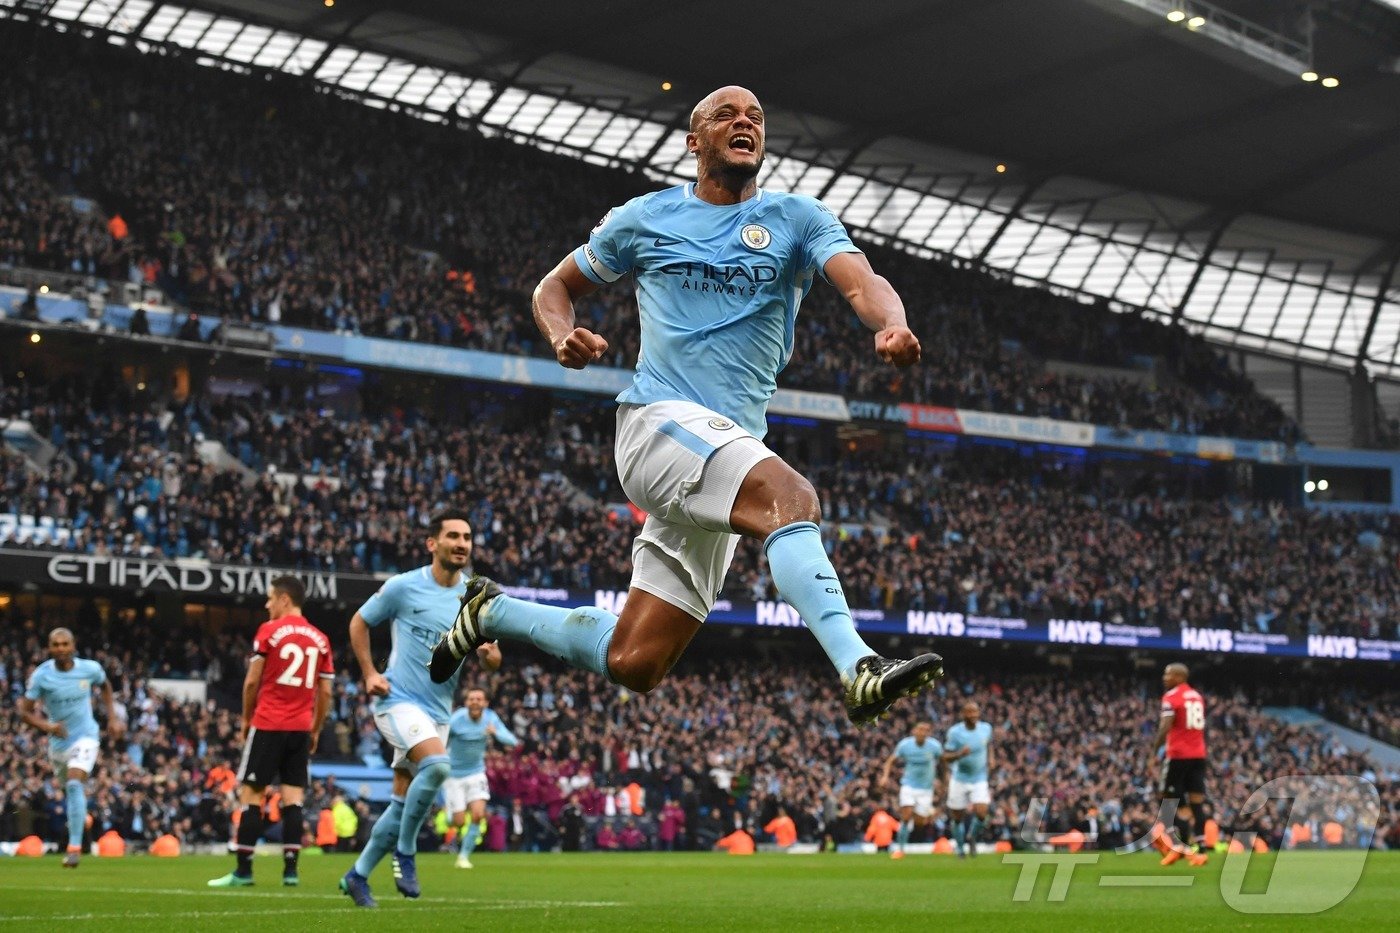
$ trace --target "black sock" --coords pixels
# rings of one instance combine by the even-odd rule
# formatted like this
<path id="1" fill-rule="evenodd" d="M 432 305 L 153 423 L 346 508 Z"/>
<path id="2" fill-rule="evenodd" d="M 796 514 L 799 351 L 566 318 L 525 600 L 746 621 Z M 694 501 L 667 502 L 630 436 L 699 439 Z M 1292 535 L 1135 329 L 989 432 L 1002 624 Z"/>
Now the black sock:
<path id="1" fill-rule="evenodd" d="M 296 875 L 298 868 L 298 860 L 304 828 L 303 808 L 299 804 L 282 807 L 282 832 L 284 865 L 283 875 Z"/>
<path id="2" fill-rule="evenodd" d="M 237 860 L 236 874 L 245 877 L 252 877 L 252 859 L 257 841 L 261 835 L 263 822 L 260 804 L 249 804 L 244 807 L 236 836 Z"/>
<path id="3" fill-rule="evenodd" d="M 1195 838 L 1203 844 L 1206 835 L 1205 826 L 1210 817 L 1210 811 L 1207 803 L 1203 800 L 1201 803 L 1193 804 L 1193 826 Z"/>
<path id="4" fill-rule="evenodd" d="M 1191 839 L 1191 823 L 1190 819 L 1178 815 L 1174 822 L 1174 826 L 1179 842 L 1184 846 L 1189 846 Z"/>

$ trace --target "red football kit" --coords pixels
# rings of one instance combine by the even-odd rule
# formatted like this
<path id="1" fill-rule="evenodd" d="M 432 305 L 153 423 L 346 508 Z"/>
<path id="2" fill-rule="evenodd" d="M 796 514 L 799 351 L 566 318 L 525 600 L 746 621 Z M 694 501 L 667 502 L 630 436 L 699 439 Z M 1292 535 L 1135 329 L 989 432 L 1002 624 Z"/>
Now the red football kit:
<path id="1" fill-rule="evenodd" d="M 263 623 L 254 637 L 253 652 L 265 660 L 251 725 L 258 730 L 291 731 L 308 731 L 312 728 L 317 679 L 334 677 L 331 647 L 326 635 L 301 616 L 291 615 Z"/>
<path id="2" fill-rule="evenodd" d="M 1173 713 L 1174 718 L 1166 740 L 1166 755 L 1168 760 L 1201 759 L 1206 758 L 1205 733 L 1206 718 L 1204 700 L 1200 693 L 1185 682 L 1174 687 L 1163 695 L 1161 714 Z"/>

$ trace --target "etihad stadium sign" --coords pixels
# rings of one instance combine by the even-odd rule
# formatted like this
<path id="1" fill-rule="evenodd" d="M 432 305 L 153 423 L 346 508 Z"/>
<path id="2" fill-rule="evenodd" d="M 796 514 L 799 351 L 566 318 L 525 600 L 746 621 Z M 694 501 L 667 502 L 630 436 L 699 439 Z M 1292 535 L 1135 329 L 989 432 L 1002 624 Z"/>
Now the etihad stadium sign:
<path id="1" fill-rule="evenodd" d="M 307 602 L 357 602 L 369 598 L 382 583 L 382 578 L 366 574 L 353 574 L 274 567 L 257 567 L 216 563 L 195 559 L 157 559 L 127 556 L 25 551 L 0 549 L 0 581 L 63 588 L 77 587 L 96 592 L 107 591 L 170 592 L 193 598 L 219 597 L 237 599 L 265 597 L 272 579 L 288 574 L 298 577 L 305 584 Z"/>

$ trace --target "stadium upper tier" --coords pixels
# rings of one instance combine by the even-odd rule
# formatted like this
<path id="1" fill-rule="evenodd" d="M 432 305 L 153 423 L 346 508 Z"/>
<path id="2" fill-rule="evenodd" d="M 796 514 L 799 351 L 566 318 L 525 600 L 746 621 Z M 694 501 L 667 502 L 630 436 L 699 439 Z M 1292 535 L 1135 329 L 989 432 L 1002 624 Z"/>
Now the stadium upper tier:
<path id="1" fill-rule="evenodd" d="M 645 179 L 495 139 L 368 109 L 287 76 L 247 77 L 1 21 L 0 52 L 21 66 L 1 73 L 0 150 L 9 169 L 0 179 L 0 262 L 148 283 L 182 306 L 254 323 L 281 323 L 524 354 L 548 355 L 531 319 L 528 294 L 540 277 L 583 238 L 605 209 L 648 188 Z M 1186 433 L 1293 440 L 1297 426 L 1199 338 L 1142 317 L 1125 316 L 976 273 L 863 244 L 903 296 L 926 353 L 919 368 L 899 373 L 879 363 L 860 324 L 829 288 L 820 285 L 804 306 L 793 359 L 779 385 L 873 397 Z M 620 286 L 581 303 L 579 318 L 611 339 L 610 365 L 631 366 L 639 348 L 631 289 Z M 1045 366 L 1047 359 L 1139 370 L 1135 374 L 1066 374 Z"/>
<path id="2" fill-rule="evenodd" d="M 198 398 L 176 405 L 130 390 L 113 374 L 45 384 L 6 373 L 0 417 L 22 415 L 68 457 L 55 459 L 47 476 L 29 472 L 21 456 L 7 455 L 0 513 L 41 516 L 73 530 L 55 547 L 76 552 L 175 557 L 341 571 L 396 571 L 417 565 L 423 517 L 449 504 L 472 509 L 477 567 L 508 584 L 584 591 L 625 589 L 630 575 L 631 517 L 603 505 L 625 499 L 616 485 L 609 413 L 596 407 L 562 406 L 547 416 L 471 400 L 469 424 L 403 410 L 340 419 L 264 390 L 249 400 Z M 946 458 L 912 453 L 900 460 L 824 461 L 788 454 L 817 485 L 825 518 L 836 530 L 829 543 L 855 607 L 940 610 L 978 615 L 1094 619 L 1177 629 L 1184 625 L 1297 635 L 1330 633 L 1372 639 L 1400 639 L 1400 541 L 1395 516 L 1327 513 L 1219 497 L 1165 473 L 1134 481 L 1090 467 L 1080 472 L 980 448 Z M 740 599 L 771 599 L 773 590 L 757 547 L 744 544 L 729 576 L 727 593 Z M 196 434 L 219 440 L 256 476 L 217 471 L 192 453 Z"/>

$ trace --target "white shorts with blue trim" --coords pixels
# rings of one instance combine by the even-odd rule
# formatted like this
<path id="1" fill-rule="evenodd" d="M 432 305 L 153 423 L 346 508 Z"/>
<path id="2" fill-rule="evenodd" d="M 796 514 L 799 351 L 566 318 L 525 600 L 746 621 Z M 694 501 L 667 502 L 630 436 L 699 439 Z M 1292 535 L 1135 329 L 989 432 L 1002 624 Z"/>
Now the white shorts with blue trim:
<path id="1" fill-rule="evenodd" d="M 983 805 L 990 804 L 989 784 L 987 780 L 971 782 L 962 781 L 956 778 L 951 778 L 948 785 L 946 804 L 949 810 L 958 811 L 966 810 L 969 805 Z"/>
<path id="2" fill-rule="evenodd" d="M 96 738 L 85 737 L 72 740 L 66 749 L 55 749 L 51 740 L 49 758 L 56 777 L 65 778 L 68 769 L 78 769 L 91 776 L 95 768 L 99 752 L 99 743 Z"/>
<path id="3" fill-rule="evenodd" d="M 449 777 L 443 785 L 445 807 L 450 815 L 466 812 L 470 804 L 477 801 L 487 801 L 490 797 L 488 778 L 486 773 L 482 771 L 475 774 L 459 777 Z"/>
<path id="4" fill-rule="evenodd" d="M 914 815 L 920 818 L 926 818 L 932 815 L 934 811 L 934 793 L 932 789 L 917 788 L 901 784 L 899 794 L 899 805 L 901 809 L 907 807 L 912 808 Z"/>
<path id="5" fill-rule="evenodd" d="M 390 768 L 416 773 L 416 764 L 409 761 L 408 754 L 410 750 L 430 738 L 437 737 L 446 745 L 449 733 L 449 723 L 436 723 L 419 707 L 411 703 L 398 703 L 374 714 L 374 720 L 382 735 L 396 751 Z"/>
<path id="6" fill-rule="evenodd" d="M 703 622 L 718 596 L 739 540 L 728 521 L 744 477 L 760 462 L 775 455 L 759 440 L 730 419 L 700 405 L 685 401 L 662 401 L 645 405 L 623 404 L 618 409 L 615 456 L 620 482 L 630 500 L 649 515 L 634 543 L 632 586 L 650 592 Z"/>

